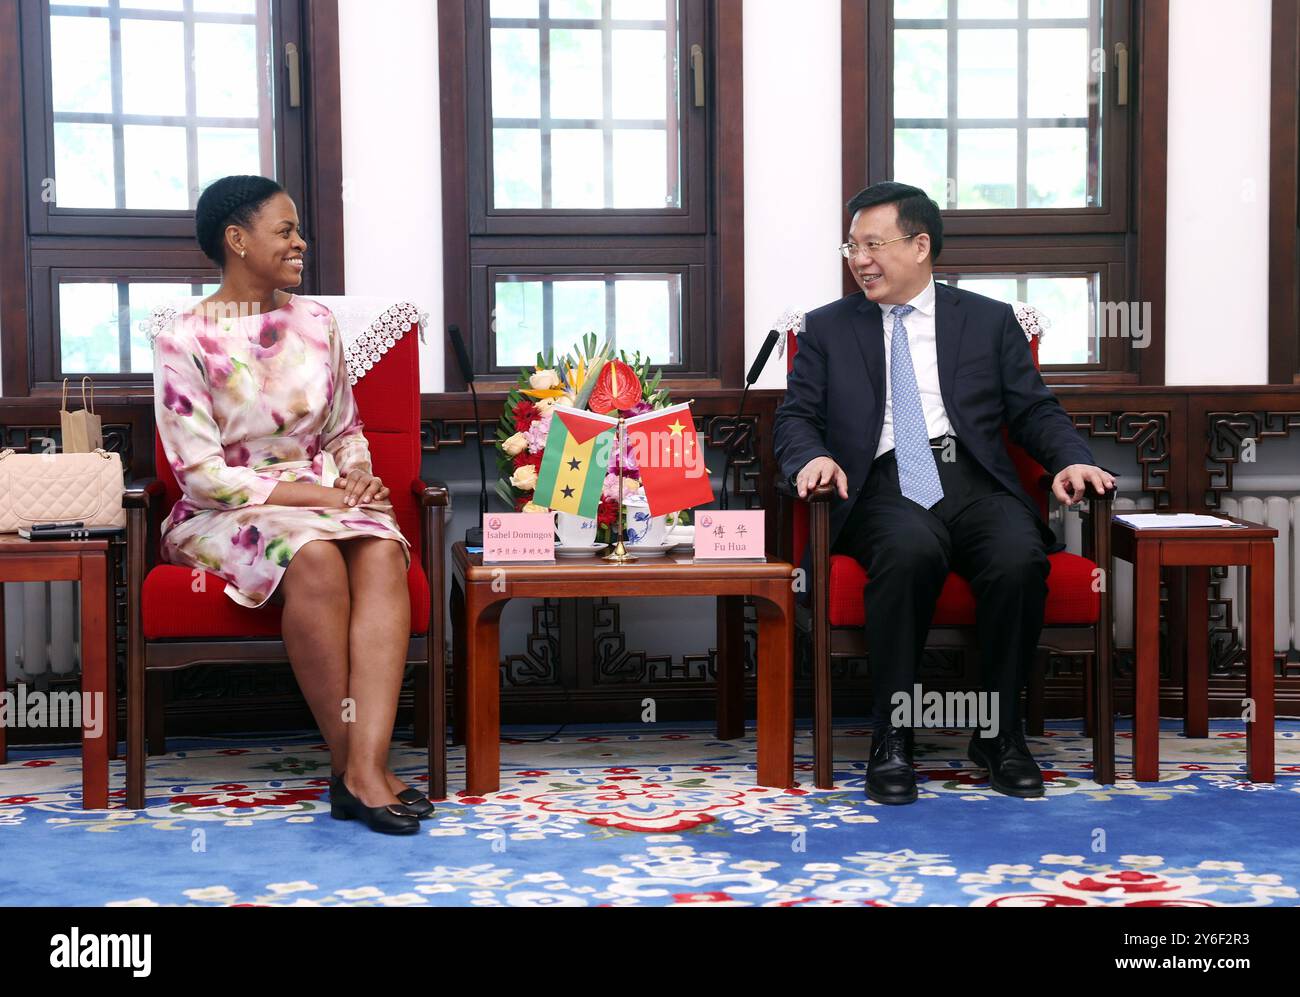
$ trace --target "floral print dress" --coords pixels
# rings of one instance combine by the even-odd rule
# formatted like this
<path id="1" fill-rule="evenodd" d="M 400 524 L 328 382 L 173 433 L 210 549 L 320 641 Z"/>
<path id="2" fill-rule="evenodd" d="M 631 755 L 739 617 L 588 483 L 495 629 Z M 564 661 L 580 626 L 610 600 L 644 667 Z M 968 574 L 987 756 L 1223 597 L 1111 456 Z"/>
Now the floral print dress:
<path id="1" fill-rule="evenodd" d="M 272 595 L 295 553 L 310 540 L 371 536 L 399 540 L 410 566 L 410 545 L 396 524 L 389 501 L 346 508 L 285 506 L 266 502 L 278 481 L 327 485 L 356 467 L 372 473 L 369 450 L 349 382 L 341 333 L 328 307 L 293 295 L 285 306 L 256 315 L 216 319 L 194 311 L 155 319 L 153 344 L 156 425 L 170 466 L 183 493 L 161 528 L 160 555 L 164 561 L 210 571 L 226 581 L 225 594 L 243 606 L 259 607 Z"/>

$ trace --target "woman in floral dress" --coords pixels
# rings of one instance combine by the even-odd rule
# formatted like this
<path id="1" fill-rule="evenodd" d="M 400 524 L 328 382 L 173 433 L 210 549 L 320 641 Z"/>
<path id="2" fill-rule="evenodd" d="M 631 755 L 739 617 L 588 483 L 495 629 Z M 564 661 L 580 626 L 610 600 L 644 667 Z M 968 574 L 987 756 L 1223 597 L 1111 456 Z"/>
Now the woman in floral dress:
<path id="1" fill-rule="evenodd" d="M 426 798 L 393 775 L 387 762 L 410 631 L 408 585 L 409 545 L 393 517 L 388 487 L 372 473 L 369 451 L 350 387 L 339 329 L 327 307 L 280 289 L 300 285 L 305 247 L 293 201 L 273 180 L 239 175 L 216 181 L 205 190 L 195 211 L 199 247 L 224 270 L 221 288 L 194 309 L 154 330 L 155 423 L 182 494 L 163 526 L 160 549 L 163 560 L 214 573 L 226 581 L 225 594 L 244 606 L 283 605 L 282 633 L 294 671 L 332 754 L 331 813 L 338 818 L 358 817 L 374 830 L 409 835 L 432 809 Z"/>

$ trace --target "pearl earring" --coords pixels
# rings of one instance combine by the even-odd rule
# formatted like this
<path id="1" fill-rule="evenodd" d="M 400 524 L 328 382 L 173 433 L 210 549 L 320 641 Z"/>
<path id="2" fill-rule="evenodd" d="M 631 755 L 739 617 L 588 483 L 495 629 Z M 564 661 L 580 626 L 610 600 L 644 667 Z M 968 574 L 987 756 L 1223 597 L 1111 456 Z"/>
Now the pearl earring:
<path id="1" fill-rule="evenodd" d="M 241 250 L 240 255 L 241 259 L 246 257 L 246 251 Z"/>

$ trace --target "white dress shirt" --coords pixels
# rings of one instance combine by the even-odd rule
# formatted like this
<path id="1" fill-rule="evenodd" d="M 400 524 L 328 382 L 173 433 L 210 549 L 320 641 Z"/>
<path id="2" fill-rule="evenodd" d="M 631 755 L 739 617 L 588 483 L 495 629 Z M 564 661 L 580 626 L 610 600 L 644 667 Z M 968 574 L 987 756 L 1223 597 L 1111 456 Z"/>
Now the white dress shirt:
<path id="1" fill-rule="evenodd" d="M 921 400 L 929 438 L 933 439 L 953 432 L 942 401 L 937 362 L 936 331 L 936 297 L 934 281 L 932 277 L 925 289 L 909 302 L 914 310 L 902 319 L 907 333 L 910 354 Z M 890 369 L 891 344 L 894 324 L 893 305 L 882 305 L 886 394 L 883 425 L 875 456 L 879 457 L 895 447 L 894 439 Z"/>

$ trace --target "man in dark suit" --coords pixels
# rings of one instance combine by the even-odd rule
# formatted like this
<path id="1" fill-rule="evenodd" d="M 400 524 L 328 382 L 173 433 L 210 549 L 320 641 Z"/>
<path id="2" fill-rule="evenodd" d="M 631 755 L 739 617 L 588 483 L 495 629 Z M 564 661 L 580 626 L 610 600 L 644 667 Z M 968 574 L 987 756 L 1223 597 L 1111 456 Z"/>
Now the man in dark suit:
<path id="1" fill-rule="evenodd" d="M 850 240 L 840 248 L 861 291 L 808 313 L 775 431 L 775 450 L 782 470 L 803 497 L 820 485 L 833 485 L 837 493 L 829 520 L 833 550 L 854 556 L 867 570 L 866 625 L 873 693 L 873 742 L 867 781 L 867 797 L 882 803 L 911 803 L 917 795 L 912 756 L 909 701 L 936 602 L 950 569 L 967 578 L 975 595 L 983 686 L 997 721 L 971 738 L 970 758 L 989 771 L 992 788 L 1012 796 L 1042 796 L 1042 776 L 1024 741 L 1019 702 L 1043 622 L 1050 533 L 1021 487 L 1001 435 L 1002 428 L 1054 476 L 1052 490 L 1059 501 L 1071 505 L 1085 497 L 1088 484 L 1099 494 L 1114 488 L 1114 477 L 1099 467 L 1036 369 L 1024 334 L 1009 304 L 934 282 L 932 271 L 943 245 L 939 208 L 918 188 L 890 181 L 869 186 L 849 201 Z"/>

